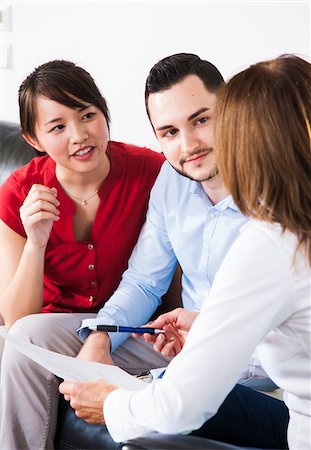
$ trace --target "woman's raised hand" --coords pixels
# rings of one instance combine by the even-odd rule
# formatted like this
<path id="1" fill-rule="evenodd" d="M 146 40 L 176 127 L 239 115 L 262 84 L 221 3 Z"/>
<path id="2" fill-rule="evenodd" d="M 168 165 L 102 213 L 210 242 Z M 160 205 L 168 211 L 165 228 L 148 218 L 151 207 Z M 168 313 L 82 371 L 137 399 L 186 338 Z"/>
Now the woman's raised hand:
<path id="1" fill-rule="evenodd" d="M 31 243 L 34 247 L 39 248 L 45 247 L 47 244 L 53 224 L 53 222 L 59 220 L 59 210 L 56 208 L 60 205 L 57 199 L 57 189 L 53 187 L 51 188 L 38 184 L 34 184 L 31 188 L 23 204 L 20 209 L 20 215 L 27 237 L 28 243 Z"/>

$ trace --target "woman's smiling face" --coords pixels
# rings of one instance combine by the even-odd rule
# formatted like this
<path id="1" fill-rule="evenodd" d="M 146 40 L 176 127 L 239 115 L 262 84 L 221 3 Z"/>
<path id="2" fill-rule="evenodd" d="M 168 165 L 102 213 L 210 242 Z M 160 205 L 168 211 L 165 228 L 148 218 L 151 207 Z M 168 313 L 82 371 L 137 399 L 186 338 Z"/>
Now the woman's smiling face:
<path id="1" fill-rule="evenodd" d="M 71 108 L 55 101 L 42 96 L 39 96 L 36 100 L 36 115 L 35 138 L 24 136 L 29 143 L 38 150 L 47 153 L 55 162 L 59 169 L 83 173 L 94 170 L 105 158 L 109 137 L 109 133 L 106 119 L 102 111 L 95 106 L 79 100 L 83 106 L 80 108 Z"/>

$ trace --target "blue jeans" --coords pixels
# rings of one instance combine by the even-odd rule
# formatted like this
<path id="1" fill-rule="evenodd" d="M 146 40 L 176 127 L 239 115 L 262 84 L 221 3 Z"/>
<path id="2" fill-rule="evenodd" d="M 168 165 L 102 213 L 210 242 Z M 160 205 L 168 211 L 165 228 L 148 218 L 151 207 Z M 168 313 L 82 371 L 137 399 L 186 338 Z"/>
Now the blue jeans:
<path id="1" fill-rule="evenodd" d="M 192 435 L 203 437 L 243 447 L 252 447 L 263 449 L 267 448 L 272 449 L 287 449 L 287 427 L 289 419 L 289 415 L 288 410 L 284 402 L 266 395 L 244 386 L 237 384 L 226 398 L 216 414 L 199 429 L 192 432 Z"/>

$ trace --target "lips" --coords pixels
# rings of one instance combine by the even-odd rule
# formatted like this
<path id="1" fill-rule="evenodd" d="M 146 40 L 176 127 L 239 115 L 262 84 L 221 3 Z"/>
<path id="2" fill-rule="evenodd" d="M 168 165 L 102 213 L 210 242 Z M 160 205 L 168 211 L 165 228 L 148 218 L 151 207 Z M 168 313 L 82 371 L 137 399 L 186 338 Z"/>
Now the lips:
<path id="1" fill-rule="evenodd" d="M 92 151 L 94 147 L 92 146 L 88 146 L 83 148 L 75 152 L 72 156 L 83 157 L 85 155 L 86 155 Z"/>
<path id="2" fill-rule="evenodd" d="M 210 151 L 206 151 L 208 152 L 200 153 L 195 155 L 191 158 L 185 161 L 186 163 L 193 162 L 194 162 L 207 155 L 211 152 Z"/>

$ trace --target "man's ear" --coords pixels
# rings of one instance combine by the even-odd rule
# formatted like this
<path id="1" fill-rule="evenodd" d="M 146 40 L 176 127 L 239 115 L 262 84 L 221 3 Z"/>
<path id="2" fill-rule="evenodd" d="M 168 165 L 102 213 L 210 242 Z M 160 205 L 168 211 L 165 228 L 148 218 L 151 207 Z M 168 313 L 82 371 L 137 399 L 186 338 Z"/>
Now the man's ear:
<path id="1" fill-rule="evenodd" d="M 22 134 L 23 137 L 29 145 L 36 149 L 36 150 L 41 151 L 39 148 L 39 145 L 37 139 L 34 137 L 29 136 L 31 135 L 26 134 Z"/>

